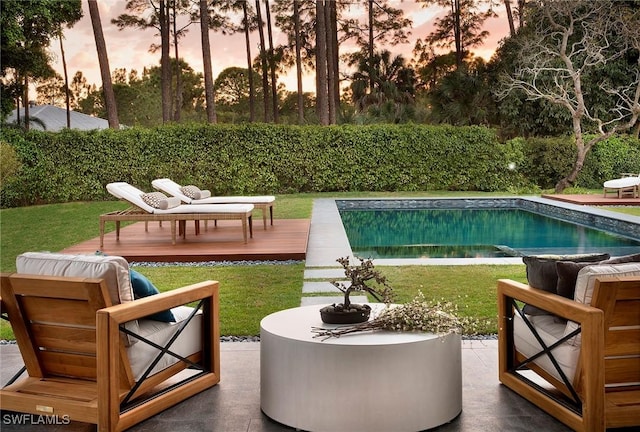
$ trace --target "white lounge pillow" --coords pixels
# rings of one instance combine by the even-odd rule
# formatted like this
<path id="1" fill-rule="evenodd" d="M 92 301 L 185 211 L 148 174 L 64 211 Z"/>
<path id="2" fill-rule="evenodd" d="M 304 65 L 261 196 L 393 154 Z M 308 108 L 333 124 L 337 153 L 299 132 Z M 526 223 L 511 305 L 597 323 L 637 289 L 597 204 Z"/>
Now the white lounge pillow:
<path id="1" fill-rule="evenodd" d="M 180 192 L 186 196 L 192 199 L 200 199 L 201 197 L 201 193 L 202 191 L 197 187 L 193 185 L 188 185 L 180 188 Z"/>
<path id="2" fill-rule="evenodd" d="M 181 204 L 181 200 L 176 197 L 168 197 L 160 192 L 150 192 L 148 193 L 143 193 L 141 196 L 142 200 L 147 204 L 155 208 L 165 210 L 179 206 Z"/>

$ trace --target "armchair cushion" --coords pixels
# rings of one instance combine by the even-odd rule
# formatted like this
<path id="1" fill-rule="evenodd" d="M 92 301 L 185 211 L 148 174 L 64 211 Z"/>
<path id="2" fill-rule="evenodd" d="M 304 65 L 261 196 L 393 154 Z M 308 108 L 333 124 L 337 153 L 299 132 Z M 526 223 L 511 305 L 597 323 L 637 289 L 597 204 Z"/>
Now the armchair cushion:
<path id="1" fill-rule="evenodd" d="M 550 346 L 563 337 L 566 327 L 566 321 L 562 321 L 551 315 L 528 316 L 538 334 L 547 346 Z M 542 347 L 538 342 L 524 322 L 521 316 L 515 313 L 513 323 L 513 327 L 514 343 L 520 353 L 528 357 L 532 357 L 541 351 Z M 574 377 L 580 352 L 580 347 L 565 342 L 553 349 L 553 355 L 563 371 L 571 382 Z M 541 355 L 534 362 L 558 380 L 562 379 L 560 375 L 547 355 Z"/>
<path id="2" fill-rule="evenodd" d="M 18 273 L 46 276 L 79 277 L 104 279 L 107 285 L 112 303 L 117 304 L 132 301 L 134 297 L 130 281 L 129 268 L 127 261 L 123 257 L 100 255 L 76 255 L 42 252 L 28 252 L 20 255 L 16 258 L 16 268 Z"/>
<path id="3" fill-rule="evenodd" d="M 173 335 L 182 322 L 191 314 L 194 309 L 185 305 L 170 309 L 177 322 L 161 322 L 156 320 L 146 319 L 139 320 L 139 335 L 154 342 L 163 347 Z M 198 312 L 170 348 L 171 351 L 182 356 L 187 357 L 202 350 L 202 313 Z M 158 349 L 145 343 L 138 343 L 127 348 L 127 356 L 130 362 L 133 375 L 137 381 L 158 353 Z M 176 363 L 178 359 L 165 353 L 151 371 L 152 375 Z"/>
<path id="4" fill-rule="evenodd" d="M 578 274 L 581 269 L 589 265 L 595 264 L 591 262 L 582 262 L 560 261 L 556 263 L 556 267 L 558 278 L 557 289 L 556 287 L 557 294 L 570 299 L 574 299 L 575 287 Z M 635 262 L 640 262 L 640 254 L 633 254 L 609 259 L 599 262 L 600 265 L 611 264 L 617 264 Z"/>
<path id="5" fill-rule="evenodd" d="M 640 263 L 631 263 L 587 266 L 579 271 L 577 279 L 574 300 L 579 303 L 590 305 L 593 295 L 596 278 L 606 276 L 640 276 Z M 568 335 L 579 327 L 578 323 L 572 321 L 568 321 L 566 326 L 564 335 Z M 581 342 L 580 334 L 569 341 L 575 346 L 580 346 Z"/>
<path id="6" fill-rule="evenodd" d="M 129 302 L 134 300 L 133 290 L 132 290 L 128 263 L 123 257 L 102 255 L 76 255 L 42 252 L 26 252 L 16 257 L 16 268 L 18 273 L 45 276 L 79 277 L 88 278 L 104 279 L 108 289 L 110 299 L 113 305 Z M 126 328 L 133 332 L 138 332 L 138 321 L 134 320 L 125 324 Z M 127 336 L 127 345 L 134 344 L 135 340 Z"/>

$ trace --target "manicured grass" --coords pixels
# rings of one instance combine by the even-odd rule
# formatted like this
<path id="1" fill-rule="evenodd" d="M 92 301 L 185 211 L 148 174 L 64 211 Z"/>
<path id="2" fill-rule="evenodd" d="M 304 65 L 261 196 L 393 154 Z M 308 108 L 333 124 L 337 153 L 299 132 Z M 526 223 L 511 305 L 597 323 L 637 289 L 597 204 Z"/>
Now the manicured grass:
<path id="1" fill-rule="evenodd" d="M 603 209 L 611 211 L 616 212 L 622 213 L 634 216 L 640 216 L 640 206 L 617 206 L 615 207 L 602 207 Z"/>
<path id="2" fill-rule="evenodd" d="M 138 271 L 148 277 L 161 292 L 206 280 L 220 281 L 220 326 L 222 335 L 259 335 L 259 319 L 269 314 L 280 310 L 299 306 L 303 279 L 304 263 L 289 265 L 224 266 L 204 267 L 187 267 L 177 266 L 155 267 L 133 267 Z"/>
<path id="3" fill-rule="evenodd" d="M 135 267 L 163 291 L 205 280 L 220 280 L 221 330 L 222 335 L 258 335 L 260 319 L 272 312 L 299 305 L 303 280 L 304 263 L 289 265 L 186 267 L 179 266 L 157 267 Z M 410 300 L 421 290 L 428 300 L 456 302 L 461 314 L 474 317 L 484 322 L 484 333 L 495 333 L 497 321 L 496 298 L 496 281 L 501 277 L 526 282 L 524 265 L 503 266 L 485 265 L 466 266 L 422 266 L 378 267 L 395 289 L 399 304 Z M 126 204 L 119 202 L 91 202 L 87 203 L 69 203 L 0 210 L 0 271 L 15 272 L 15 256 L 27 251 L 56 251 L 98 236 L 98 216 L 103 213 L 126 208 Z M 277 219 L 305 219 L 311 216 L 313 198 L 382 197 L 491 196 L 507 194 L 431 192 L 354 192 L 342 193 L 295 194 L 278 196 L 274 214 Z M 640 207 L 612 207 L 606 209 L 640 216 Z M 13 335 L 8 325 L 0 319 L 0 339 L 12 339 Z"/>

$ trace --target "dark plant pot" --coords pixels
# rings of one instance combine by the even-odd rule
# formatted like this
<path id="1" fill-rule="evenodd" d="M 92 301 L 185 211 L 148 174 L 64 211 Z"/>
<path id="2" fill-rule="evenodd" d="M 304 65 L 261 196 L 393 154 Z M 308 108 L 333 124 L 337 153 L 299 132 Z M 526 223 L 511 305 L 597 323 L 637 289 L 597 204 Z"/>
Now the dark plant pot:
<path id="1" fill-rule="evenodd" d="M 333 324 L 352 324 L 366 322 L 369 318 L 371 310 L 370 306 L 367 305 L 351 304 L 348 309 L 344 309 L 343 303 L 336 305 L 332 305 L 324 307 L 320 310 L 321 318 L 324 323 Z"/>

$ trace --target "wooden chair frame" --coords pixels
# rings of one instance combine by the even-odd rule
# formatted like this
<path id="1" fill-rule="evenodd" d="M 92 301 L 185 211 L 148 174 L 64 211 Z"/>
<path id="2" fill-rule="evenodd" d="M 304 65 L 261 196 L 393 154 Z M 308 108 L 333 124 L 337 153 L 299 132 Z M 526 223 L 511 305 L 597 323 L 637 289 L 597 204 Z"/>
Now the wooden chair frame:
<path id="1" fill-rule="evenodd" d="M 499 380 L 503 384 L 576 431 L 603 431 L 607 428 L 634 426 L 640 425 L 640 329 L 640 277 L 607 277 L 597 278 L 591 305 L 585 305 L 569 299 L 510 280 L 499 280 L 498 285 L 499 340 Z M 513 325 L 514 316 L 519 310 L 518 301 L 538 307 L 556 315 L 580 324 L 581 346 L 577 369 L 572 383 L 558 381 L 517 351 L 514 344 Z M 518 370 L 524 365 L 561 393 L 548 391 L 522 375 Z M 572 395 L 578 399 L 571 402 Z"/>
<path id="2" fill-rule="evenodd" d="M 97 424 L 98 431 L 122 431 L 218 383 L 220 379 L 219 324 L 218 282 L 207 281 L 118 305 L 111 306 L 107 288 L 104 280 L 65 277 L 35 276 L 2 273 L 1 277 L 2 315 L 10 321 L 28 373 L 26 377 L 14 378 L 0 392 L 0 409 L 42 415 L 68 416 L 71 420 Z M 127 356 L 124 333 L 134 334 L 124 328 L 124 324 L 163 310 L 197 301 L 202 314 L 203 332 L 202 350 L 186 359 L 171 353 L 171 344 L 179 335 L 179 329 L 165 347 L 155 347 L 181 360 L 154 374 L 149 373 L 153 365 L 136 382 Z M 150 342 L 139 336 L 135 336 L 140 344 Z M 177 377 L 180 372 L 187 376 Z"/>

